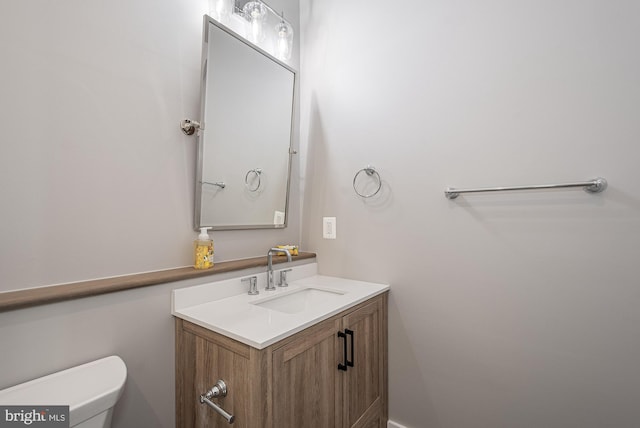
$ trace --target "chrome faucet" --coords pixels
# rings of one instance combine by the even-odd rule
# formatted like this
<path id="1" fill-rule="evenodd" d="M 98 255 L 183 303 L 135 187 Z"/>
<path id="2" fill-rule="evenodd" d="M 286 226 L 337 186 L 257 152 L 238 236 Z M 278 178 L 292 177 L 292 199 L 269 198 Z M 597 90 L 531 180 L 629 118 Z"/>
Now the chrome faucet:
<path id="1" fill-rule="evenodd" d="M 268 267 L 267 268 L 267 285 L 265 290 L 270 291 L 275 290 L 274 279 L 273 266 L 272 259 L 273 253 L 285 253 L 287 257 L 287 261 L 290 262 L 292 261 L 291 255 L 289 251 L 285 249 L 275 248 L 271 248 L 267 254 Z"/>

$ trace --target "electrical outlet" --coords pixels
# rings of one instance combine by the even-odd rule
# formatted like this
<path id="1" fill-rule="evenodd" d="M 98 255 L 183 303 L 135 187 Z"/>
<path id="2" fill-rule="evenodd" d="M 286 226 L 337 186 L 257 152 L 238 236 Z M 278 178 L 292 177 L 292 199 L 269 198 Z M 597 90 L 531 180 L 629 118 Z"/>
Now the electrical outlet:
<path id="1" fill-rule="evenodd" d="M 336 217 L 323 217 L 323 238 L 328 239 L 336 239 L 337 235 L 336 234 Z"/>

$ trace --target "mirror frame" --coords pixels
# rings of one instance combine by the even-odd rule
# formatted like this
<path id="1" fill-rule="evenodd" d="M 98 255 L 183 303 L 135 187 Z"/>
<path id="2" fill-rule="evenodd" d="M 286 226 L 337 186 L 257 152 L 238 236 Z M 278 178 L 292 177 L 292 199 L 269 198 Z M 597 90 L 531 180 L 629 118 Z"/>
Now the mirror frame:
<path id="1" fill-rule="evenodd" d="M 298 81 L 298 71 L 261 48 L 255 45 L 236 33 L 231 29 L 220 23 L 208 15 L 204 15 L 203 22 L 201 73 L 201 82 L 200 93 L 201 97 L 200 110 L 200 121 L 201 127 L 197 133 L 194 215 L 194 230 L 198 231 L 201 227 L 208 227 L 212 230 L 238 230 L 261 229 L 283 229 L 287 227 L 289 218 L 289 206 L 293 155 L 298 153 L 293 149 L 296 114 L 295 116 L 298 93 L 297 89 Z M 207 125 L 204 121 L 207 89 L 207 68 L 209 59 L 209 25 L 215 26 L 244 44 L 249 48 L 266 57 L 292 73 L 293 77 L 290 130 L 289 146 L 288 151 L 289 155 L 287 173 L 285 203 L 285 218 L 283 224 L 257 224 L 235 225 L 211 225 L 201 224 L 202 196 L 202 176 L 204 159 L 203 154 L 204 146 L 203 137 Z"/>

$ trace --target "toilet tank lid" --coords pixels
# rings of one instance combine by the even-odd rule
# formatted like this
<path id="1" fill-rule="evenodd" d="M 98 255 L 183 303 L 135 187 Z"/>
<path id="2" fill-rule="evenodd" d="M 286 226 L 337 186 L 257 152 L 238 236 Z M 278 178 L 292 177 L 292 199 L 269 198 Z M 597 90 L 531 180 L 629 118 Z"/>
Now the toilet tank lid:
<path id="1" fill-rule="evenodd" d="M 81 422 L 114 406 L 121 395 L 127 374 L 127 370 L 123 360 L 117 356 L 111 356 L 77 366 L 20 384 L 0 391 L 0 405 L 70 405 L 70 412 L 71 426 Z"/>

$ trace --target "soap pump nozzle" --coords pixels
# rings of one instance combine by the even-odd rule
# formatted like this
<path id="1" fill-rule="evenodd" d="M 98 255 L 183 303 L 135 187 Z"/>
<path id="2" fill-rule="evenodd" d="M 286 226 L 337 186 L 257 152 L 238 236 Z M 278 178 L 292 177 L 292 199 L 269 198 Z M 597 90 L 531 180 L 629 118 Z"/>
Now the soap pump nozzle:
<path id="1" fill-rule="evenodd" d="M 209 234 L 208 233 L 208 229 L 210 229 L 210 227 L 203 227 L 201 228 L 200 229 L 200 234 L 198 237 L 199 240 L 210 240 Z"/>

